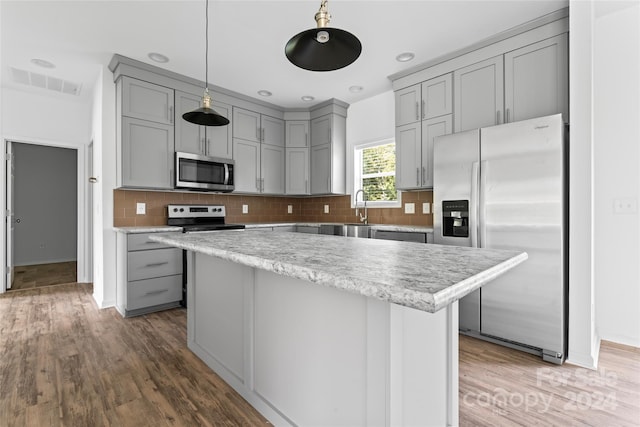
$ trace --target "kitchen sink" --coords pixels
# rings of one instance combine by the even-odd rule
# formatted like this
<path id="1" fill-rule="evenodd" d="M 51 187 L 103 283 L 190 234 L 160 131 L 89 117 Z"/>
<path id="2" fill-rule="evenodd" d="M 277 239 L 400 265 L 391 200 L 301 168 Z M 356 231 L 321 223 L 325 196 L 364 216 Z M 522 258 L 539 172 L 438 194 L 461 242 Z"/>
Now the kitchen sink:
<path id="1" fill-rule="evenodd" d="M 319 234 L 342 236 L 351 237 L 366 238 L 370 238 L 370 231 L 371 227 L 366 224 L 354 223 L 352 224 L 324 224 L 320 226 Z"/>

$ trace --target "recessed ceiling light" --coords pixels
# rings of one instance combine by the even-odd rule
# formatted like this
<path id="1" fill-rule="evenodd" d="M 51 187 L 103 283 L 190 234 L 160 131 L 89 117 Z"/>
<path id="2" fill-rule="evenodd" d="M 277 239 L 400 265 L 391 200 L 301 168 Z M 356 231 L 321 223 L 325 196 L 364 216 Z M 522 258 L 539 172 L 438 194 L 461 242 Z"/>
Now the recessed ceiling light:
<path id="1" fill-rule="evenodd" d="M 415 56 L 415 54 L 411 52 L 404 52 L 395 57 L 398 62 L 407 62 L 412 60 Z"/>
<path id="2" fill-rule="evenodd" d="M 314 100 L 315 98 L 313 96 L 305 95 L 307 96 L 302 96 L 301 99 L 306 102 L 309 102 Z"/>
<path id="3" fill-rule="evenodd" d="M 260 90 L 257 92 L 260 96 L 267 97 L 272 96 L 272 92 L 271 92 L 267 90 Z"/>
<path id="4" fill-rule="evenodd" d="M 55 68 L 55 64 L 52 63 L 46 60 L 37 58 L 34 58 L 29 61 L 35 65 L 45 68 L 49 68 L 50 69 Z"/>
<path id="5" fill-rule="evenodd" d="M 152 60 L 159 63 L 165 63 L 169 62 L 169 58 L 166 56 L 160 53 L 154 52 L 148 53 L 148 57 Z"/>
<path id="6" fill-rule="evenodd" d="M 354 85 L 349 87 L 349 91 L 353 93 L 357 93 L 361 92 L 364 88 L 362 86 L 356 85 Z"/>

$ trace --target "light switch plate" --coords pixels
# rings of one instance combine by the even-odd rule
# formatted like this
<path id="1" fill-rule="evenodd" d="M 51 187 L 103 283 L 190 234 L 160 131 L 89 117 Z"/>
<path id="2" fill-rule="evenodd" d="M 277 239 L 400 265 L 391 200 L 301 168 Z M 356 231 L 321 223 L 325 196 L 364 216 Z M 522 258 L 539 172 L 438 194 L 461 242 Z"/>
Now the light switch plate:
<path id="1" fill-rule="evenodd" d="M 324 213 L 327 214 L 329 213 L 329 205 L 324 205 Z"/>
<path id="2" fill-rule="evenodd" d="M 248 205 L 244 204 L 242 206 L 242 212 L 243 214 L 247 214 L 249 213 L 249 209 Z"/>
<path id="3" fill-rule="evenodd" d="M 146 213 L 146 203 L 136 203 L 136 214 L 141 215 L 145 215 Z"/>
<path id="4" fill-rule="evenodd" d="M 425 214 L 429 214 L 431 213 L 430 204 L 429 202 L 426 202 L 422 204 L 422 213 Z"/>
<path id="5" fill-rule="evenodd" d="M 415 203 L 405 203 L 405 214 L 414 214 L 415 212 Z"/>
<path id="6" fill-rule="evenodd" d="M 293 207 L 292 205 L 288 205 L 287 210 L 288 214 L 292 214 L 293 212 Z"/>

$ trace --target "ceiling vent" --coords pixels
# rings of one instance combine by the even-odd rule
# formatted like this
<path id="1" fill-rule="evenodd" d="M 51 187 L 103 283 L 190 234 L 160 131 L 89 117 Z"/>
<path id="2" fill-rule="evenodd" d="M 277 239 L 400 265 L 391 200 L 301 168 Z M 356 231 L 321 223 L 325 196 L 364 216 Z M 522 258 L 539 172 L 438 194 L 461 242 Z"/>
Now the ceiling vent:
<path id="1" fill-rule="evenodd" d="M 11 67 L 13 81 L 16 83 L 28 85 L 70 95 L 80 95 L 81 89 L 81 84 L 68 81 L 38 73 L 32 72 Z"/>

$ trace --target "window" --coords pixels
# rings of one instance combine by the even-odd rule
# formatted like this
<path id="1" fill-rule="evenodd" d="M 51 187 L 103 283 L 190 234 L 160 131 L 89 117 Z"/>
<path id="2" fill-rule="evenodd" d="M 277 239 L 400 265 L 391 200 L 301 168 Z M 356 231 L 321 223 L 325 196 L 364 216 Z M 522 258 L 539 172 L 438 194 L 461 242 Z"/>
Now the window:
<path id="1" fill-rule="evenodd" d="M 375 207 L 391 207 L 400 206 L 399 194 L 395 186 L 395 163 L 396 159 L 395 150 L 395 140 L 385 140 L 379 142 L 362 145 L 355 147 L 354 160 L 355 160 L 354 177 L 354 189 L 353 193 L 354 197 L 358 190 L 363 189 L 366 195 L 368 206 Z"/>

